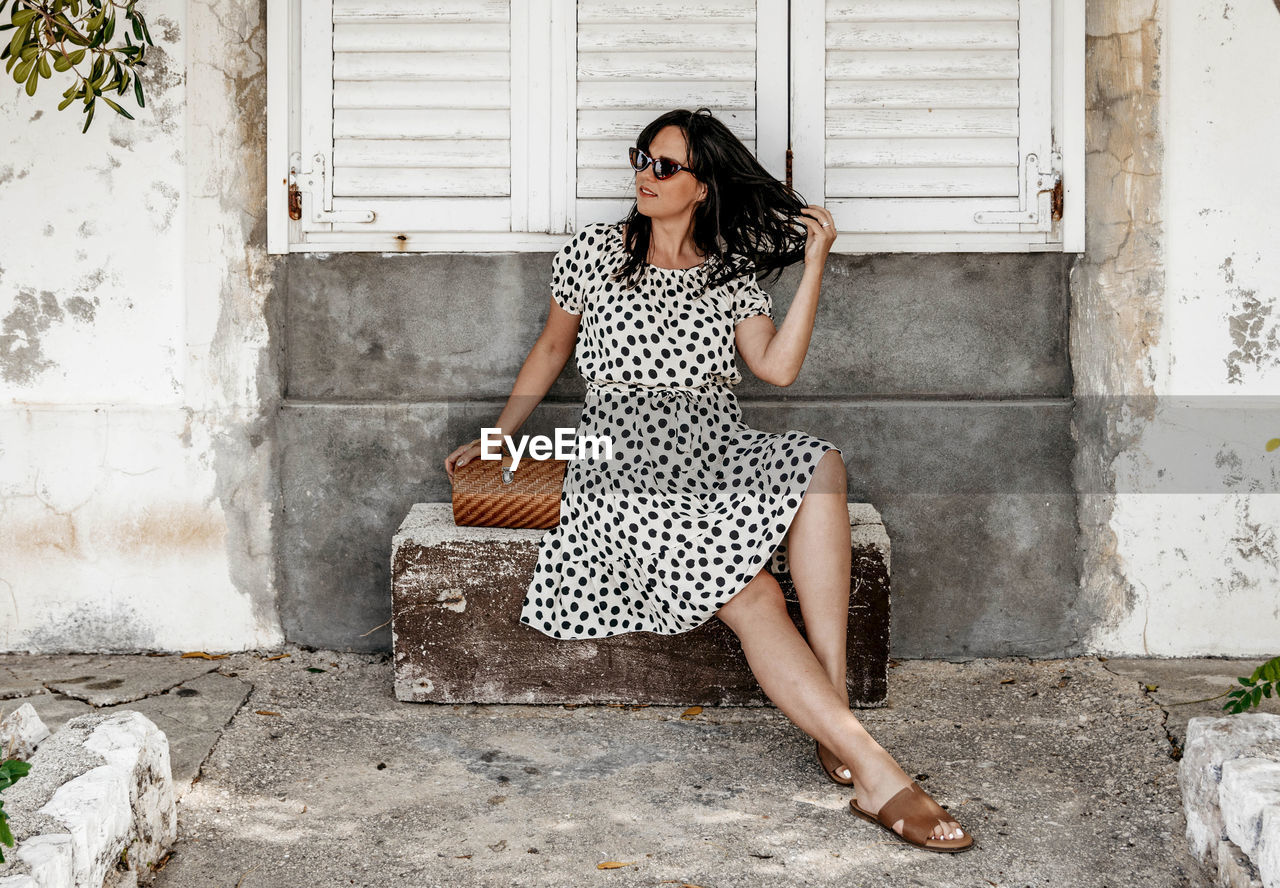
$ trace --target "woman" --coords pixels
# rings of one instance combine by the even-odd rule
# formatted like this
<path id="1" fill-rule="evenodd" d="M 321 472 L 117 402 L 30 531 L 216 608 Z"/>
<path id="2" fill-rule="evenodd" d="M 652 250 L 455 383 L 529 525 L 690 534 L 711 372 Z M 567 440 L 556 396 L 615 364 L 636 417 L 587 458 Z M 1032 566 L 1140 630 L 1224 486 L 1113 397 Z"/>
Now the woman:
<path id="1" fill-rule="evenodd" d="M 735 354 L 762 380 L 786 387 L 797 377 L 811 337 L 825 261 L 837 234 L 829 211 L 803 202 L 765 170 L 728 128 L 704 109 L 666 113 L 644 128 L 631 152 L 637 200 L 625 221 L 587 225 L 554 256 L 550 316 L 522 368 L 496 425 L 507 435 L 519 428 L 559 375 L 575 346 L 587 392 L 577 434 L 609 437 L 613 451 L 571 459 L 562 492 L 560 524 L 545 534 L 519 620 L 555 638 L 601 638 L 631 631 L 683 633 L 716 616 L 733 630 L 761 687 L 783 713 L 816 740 L 816 754 L 829 779 L 856 789 L 850 809 L 919 847 L 952 853 L 971 847 L 973 840 L 870 736 L 850 710 L 846 679 L 846 637 L 851 553 L 844 463 L 834 444 L 796 430 L 774 435 L 745 426 L 732 387 L 739 379 Z M 804 275 L 781 328 L 774 328 L 771 300 L 756 278 L 802 259 Z M 780 586 L 764 565 L 786 554 L 809 638 L 802 637 L 789 615 Z M 457 448 L 446 460 L 447 474 L 480 454 L 478 440 Z"/>

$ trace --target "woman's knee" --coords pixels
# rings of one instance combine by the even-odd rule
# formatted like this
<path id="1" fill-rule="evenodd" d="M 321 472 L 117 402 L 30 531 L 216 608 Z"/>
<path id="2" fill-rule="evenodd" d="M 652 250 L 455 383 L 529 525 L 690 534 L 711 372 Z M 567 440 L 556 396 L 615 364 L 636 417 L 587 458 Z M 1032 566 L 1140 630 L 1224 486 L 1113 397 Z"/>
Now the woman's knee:
<path id="1" fill-rule="evenodd" d="M 764 608 L 786 608 L 785 597 L 777 580 L 765 569 L 761 569 L 756 577 L 718 609 L 715 615 L 733 629 L 739 621 Z"/>
<path id="2" fill-rule="evenodd" d="M 842 495 L 847 495 L 847 472 L 840 452 L 836 450 L 829 450 L 819 460 L 807 492 L 837 493 Z"/>

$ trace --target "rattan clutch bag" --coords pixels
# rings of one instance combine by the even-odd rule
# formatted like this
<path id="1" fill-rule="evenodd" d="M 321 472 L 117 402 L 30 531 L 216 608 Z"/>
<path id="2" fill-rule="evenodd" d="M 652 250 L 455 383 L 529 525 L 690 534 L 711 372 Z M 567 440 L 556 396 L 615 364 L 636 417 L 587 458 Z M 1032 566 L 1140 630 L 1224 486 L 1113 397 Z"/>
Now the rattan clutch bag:
<path id="1" fill-rule="evenodd" d="M 486 460 L 476 457 L 464 465 L 455 467 L 452 485 L 452 503 L 455 525 L 466 526 L 548 529 L 557 526 L 564 477 L 568 464 L 568 460 L 522 458 L 517 468 L 512 472 L 513 457 L 504 454 L 501 460 Z"/>

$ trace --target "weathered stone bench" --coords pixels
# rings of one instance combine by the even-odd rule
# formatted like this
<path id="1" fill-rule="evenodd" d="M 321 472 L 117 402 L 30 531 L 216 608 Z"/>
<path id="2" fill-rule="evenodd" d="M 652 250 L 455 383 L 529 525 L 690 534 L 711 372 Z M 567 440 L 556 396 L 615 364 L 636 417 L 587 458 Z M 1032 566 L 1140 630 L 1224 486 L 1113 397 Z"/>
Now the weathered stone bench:
<path id="1" fill-rule="evenodd" d="M 544 530 L 456 527 L 449 503 L 415 503 L 393 539 L 391 562 L 395 695 L 400 701 L 502 703 L 627 703 L 729 705 L 768 704 L 731 630 L 717 618 L 678 636 L 636 631 L 604 639 L 558 640 L 518 621 Z M 889 637 L 889 541 L 878 512 L 869 503 L 849 505 L 852 555 L 848 645 L 848 682 L 852 706 L 874 706 L 885 702 Z M 783 588 L 792 617 L 803 632 L 803 621 L 787 566 L 785 541 L 771 558 L 769 569 Z"/>

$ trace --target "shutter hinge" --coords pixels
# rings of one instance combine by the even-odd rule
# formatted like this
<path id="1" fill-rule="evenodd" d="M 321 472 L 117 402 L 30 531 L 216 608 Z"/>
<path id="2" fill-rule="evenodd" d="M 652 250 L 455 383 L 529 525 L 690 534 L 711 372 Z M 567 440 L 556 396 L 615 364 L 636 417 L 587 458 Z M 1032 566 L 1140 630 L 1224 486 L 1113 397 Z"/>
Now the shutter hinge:
<path id="1" fill-rule="evenodd" d="M 1050 169 L 1040 169 L 1038 155 L 1027 154 L 1022 194 L 1020 198 L 1021 209 L 1014 211 L 979 211 L 974 214 L 974 221 L 980 223 L 1007 223 L 1012 222 L 1036 226 L 1033 230 L 1051 230 L 1053 220 L 1060 220 L 1062 213 L 1062 158 L 1060 152 L 1054 150 L 1050 155 Z"/>
<path id="2" fill-rule="evenodd" d="M 325 157 L 321 154 L 313 155 L 311 170 L 302 171 L 300 151 L 290 154 L 289 183 L 289 214 L 291 219 L 298 220 L 302 218 L 302 205 L 305 201 L 311 208 L 310 221 L 320 223 L 343 222 L 372 222 L 376 214 L 370 210 L 353 210 L 333 211 L 332 206 L 331 182 L 325 175 Z"/>

